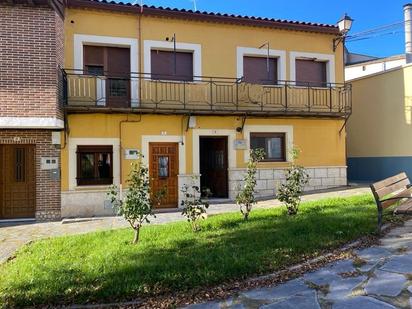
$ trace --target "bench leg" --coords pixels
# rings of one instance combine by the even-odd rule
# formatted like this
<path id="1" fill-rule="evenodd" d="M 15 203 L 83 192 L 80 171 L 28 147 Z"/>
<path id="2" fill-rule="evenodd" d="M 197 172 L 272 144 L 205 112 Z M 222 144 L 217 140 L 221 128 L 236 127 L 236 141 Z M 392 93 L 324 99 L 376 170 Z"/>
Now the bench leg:
<path id="1" fill-rule="evenodd" d="M 378 207 L 378 229 L 377 231 L 379 235 L 381 232 L 382 225 L 382 221 L 383 211 L 381 207 Z"/>

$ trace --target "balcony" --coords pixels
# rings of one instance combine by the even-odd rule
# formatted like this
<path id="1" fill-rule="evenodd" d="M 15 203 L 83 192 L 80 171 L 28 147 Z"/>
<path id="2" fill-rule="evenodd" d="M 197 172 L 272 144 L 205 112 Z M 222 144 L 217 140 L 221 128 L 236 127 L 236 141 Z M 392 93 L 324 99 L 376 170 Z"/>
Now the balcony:
<path id="1" fill-rule="evenodd" d="M 131 73 L 126 76 L 99 76 L 87 74 L 80 70 L 66 70 L 62 70 L 63 80 L 63 104 L 68 112 L 107 112 L 177 114 L 188 114 L 197 115 L 206 114 L 227 115 L 287 116 L 337 117 L 346 119 L 351 113 L 351 85 L 331 83 L 321 84 L 305 83 L 290 81 L 278 81 L 276 85 L 264 85 L 247 83 L 243 79 L 210 77 L 194 77 L 192 81 L 182 80 L 173 76 L 174 80 L 168 79 L 154 79 L 149 74 L 137 73 Z"/>

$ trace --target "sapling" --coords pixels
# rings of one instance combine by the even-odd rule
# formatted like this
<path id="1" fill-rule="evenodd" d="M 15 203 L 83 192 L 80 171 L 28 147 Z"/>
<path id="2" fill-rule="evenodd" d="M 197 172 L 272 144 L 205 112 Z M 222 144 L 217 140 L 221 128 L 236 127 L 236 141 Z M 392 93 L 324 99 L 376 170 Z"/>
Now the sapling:
<path id="1" fill-rule="evenodd" d="M 277 193 L 277 197 L 279 201 L 283 202 L 287 209 L 287 213 L 290 215 L 296 215 L 298 212 L 299 206 L 301 202 L 301 195 L 304 189 L 304 187 L 308 182 L 308 175 L 303 167 L 295 163 L 298 158 L 300 154 L 300 150 L 295 147 L 291 150 L 290 154 L 292 158 L 292 163 L 290 167 L 286 170 L 286 182 L 280 185 Z"/>
<path id="2" fill-rule="evenodd" d="M 242 214 L 245 220 L 248 220 L 251 211 L 254 204 L 256 204 L 256 200 L 255 196 L 256 192 L 255 190 L 257 182 L 256 177 L 257 170 L 257 166 L 258 162 L 262 160 L 265 154 L 263 149 L 254 149 L 250 151 L 250 156 L 247 164 L 247 168 L 246 173 L 243 179 L 244 183 L 243 187 L 236 197 L 236 202 L 239 207 Z"/>
<path id="3" fill-rule="evenodd" d="M 132 163 L 132 168 L 127 181 L 128 187 L 124 199 L 121 199 L 119 195 L 119 190 L 116 185 L 112 185 L 107 194 L 117 214 L 124 217 L 134 231 L 134 237 L 132 243 L 136 244 L 139 240 L 140 229 L 144 223 L 150 223 L 149 217 L 154 216 L 153 212 L 152 203 L 150 196 L 150 189 L 148 169 L 143 163 L 141 154 L 139 152 L 137 162 Z"/>

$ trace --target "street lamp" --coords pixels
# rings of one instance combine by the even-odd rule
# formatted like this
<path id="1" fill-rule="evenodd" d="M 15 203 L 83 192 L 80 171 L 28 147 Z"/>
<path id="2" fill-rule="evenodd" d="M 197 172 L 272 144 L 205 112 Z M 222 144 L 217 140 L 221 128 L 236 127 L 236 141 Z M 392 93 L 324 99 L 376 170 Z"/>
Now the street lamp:
<path id="1" fill-rule="evenodd" d="M 344 41 L 346 37 L 352 26 L 352 24 L 354 20 L 345 13 L 345 15 L 338 21 L 337 25 L 339 29 L 340 34 L 339 37 L 335 38 L 333 41 L 333 51 L 336 51 L 337 48 L 340 43 Z"/>

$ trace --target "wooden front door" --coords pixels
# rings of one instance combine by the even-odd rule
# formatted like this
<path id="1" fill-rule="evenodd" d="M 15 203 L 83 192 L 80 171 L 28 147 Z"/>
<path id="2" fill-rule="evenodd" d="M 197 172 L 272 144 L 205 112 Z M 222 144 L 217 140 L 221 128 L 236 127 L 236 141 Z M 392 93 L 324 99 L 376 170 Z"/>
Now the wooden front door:
<path id="1" fill-rule="evenodd" d="M 35 170 L 35 145 L 2 145 L 0 148 L 0 165 L 3 172 L 0 176 L 0 219 L 34 218 L 35 214 L 36 201 Z"/>
<path id="2" fill-rule="evenodd" d="M 152 195 L 153 195 L 162 190 L 165 190 L 165 194 L 162 200 L 159 208 L 174 208 L 178 207 L 178 173 L 179 169 L 178 154 L 178 143 L 149 143 L 149 170 Z"/>
<path id="3" fill-rule="evenodd" d="M 200 168 L 201 178 L 200 176 L 202 193 L 206 189 L 210 190 L 211 197 L 220 198 L 228 198 L 228 158 L 227 137 L 200 137 Z"/>

